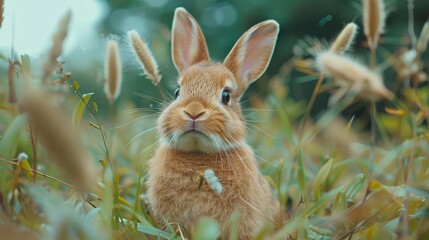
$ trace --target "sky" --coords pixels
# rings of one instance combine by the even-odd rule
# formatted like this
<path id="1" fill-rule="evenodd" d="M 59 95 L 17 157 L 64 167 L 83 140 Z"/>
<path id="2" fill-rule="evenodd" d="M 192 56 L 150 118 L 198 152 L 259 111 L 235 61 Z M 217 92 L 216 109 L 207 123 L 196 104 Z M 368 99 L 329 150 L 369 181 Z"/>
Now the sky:
<path id="1" fill-rule="evenodd" d="M 52 43 L 52 36 L 56 30 L 58 22 L 69 8 L 72 12 L 72 19 L 69 28 L 69 33 L 64 46 L 64 55 L 66 55 L 76 48 L 84 52 L 91 44 L 91 40 L 98 38 L 95 28 L 98 22 L 106 11 L 105 6 L 102 1 L 92 0 L 5 0 L 4 21 L 0 33 L 0 50 L 10 49 L 12 43 L 17 54 L 27 54 L 34 58 L 36 58 L 48 50 Z"/>

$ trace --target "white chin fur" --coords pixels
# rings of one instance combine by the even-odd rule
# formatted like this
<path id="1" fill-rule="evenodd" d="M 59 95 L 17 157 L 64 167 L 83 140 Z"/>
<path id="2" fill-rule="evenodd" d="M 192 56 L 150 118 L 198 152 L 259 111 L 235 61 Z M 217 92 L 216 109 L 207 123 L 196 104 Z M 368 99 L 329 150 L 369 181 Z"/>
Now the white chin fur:
<path id="1" fill-rule="evenodd" d="M 229 144 L 223 143 L 221 139 L 217 136 L 212 134 L 211 133 L 209 138 L 198 134 L 186 134 L 182 135 L 177 134 L 170 142 L 162 138 L 161 145 L 162 145 L 182 151 L 189 152 L 195 152 L 214 153 L 227 151 L 233 147 Z"/>

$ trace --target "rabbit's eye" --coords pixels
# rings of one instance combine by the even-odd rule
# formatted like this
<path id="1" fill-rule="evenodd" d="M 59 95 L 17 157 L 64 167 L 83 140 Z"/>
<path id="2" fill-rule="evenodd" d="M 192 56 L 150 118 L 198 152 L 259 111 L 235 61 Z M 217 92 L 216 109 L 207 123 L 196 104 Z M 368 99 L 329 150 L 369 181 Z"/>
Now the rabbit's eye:
<path id="1" fill-rule="evenodd" d="M 224 89 L 222 93 L 222 102 L 225 106 L 226 105 L 230 102 L 230 90 L 228 89 Z"/>
<path id="2" fill-rule="evenodd" d="M 177 88 L 175 91 L 174 95 L 175 99 L 177 99 L 179 95 L 180 91 L 180 88 Z"/>

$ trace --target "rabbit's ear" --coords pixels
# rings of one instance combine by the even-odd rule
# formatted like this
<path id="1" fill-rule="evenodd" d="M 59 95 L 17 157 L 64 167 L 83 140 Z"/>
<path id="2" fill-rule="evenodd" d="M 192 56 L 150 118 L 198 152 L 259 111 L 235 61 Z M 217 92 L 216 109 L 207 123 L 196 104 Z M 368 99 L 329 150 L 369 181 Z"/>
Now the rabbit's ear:
<path id="1" fill-rule="evenodd" d="M 224 65 L 234 74 L 242 90 L 246 89 L 248 85 L 260 77 L 265 71 L 271 59 L 276 42 L 279 30 L 279 26 L 277 22 L 273 20 L 267 20 L 256 25 L 251 28 L 240 37 L 224 61 Z"/>
<path id="2" fill-rule="evenodd" d="M 172 57 L 174 64 L 179 72 L 181 72 L 190 66 L 199 62 L 206 61 L 210 61 L 209 53 L 207 47 L 204 36 L 198 24 L 194 18 L 184 9 L 184 8 L 180 7 L 175 10 L 175 12 L 172 29 Z"/>

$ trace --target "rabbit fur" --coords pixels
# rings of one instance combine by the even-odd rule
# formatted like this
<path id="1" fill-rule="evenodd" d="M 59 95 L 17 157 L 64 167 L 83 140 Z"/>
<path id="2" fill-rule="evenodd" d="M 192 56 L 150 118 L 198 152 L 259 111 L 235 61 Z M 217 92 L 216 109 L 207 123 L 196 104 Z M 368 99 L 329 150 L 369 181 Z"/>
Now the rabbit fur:
<path id="1" fill-rule="evenodd" d="M 157 130 L 159 134 L 159 147 L 153 157 L 149 162 L 148 195 L 151 205 L 152 212 L 158 221 L 176 222 L 191 232 L 200 217 L 207 216 L 217 220 L 220 225 L 220 237 L 224 239 L 231 235 L 231 216 L 234 211 L 239 211 L 238 239 L 250 239 L 264 226 L 278 219 L 279 211 L 279 204 L 272 192 L 268 183 L 258 170 L 252 149 L 246 143 L 246 127 L 239 103 L 240 98 L 249 85 L 264 73 L 270 61 L 275 45 L 279 29 L 277 22 L 268 20 L 255 25 L 242 35 L 223 62 L 213 62 L 210 58 L 203 33 L 195 19 L 183 8 L 176 8 L 172 30 L 172 59 L 179 73 L 177 98 L 162 112 L 157 121 Z M 213 169 L 224 190 L 219 194 L 212 190 L 208 183 L 202 180 L 202 175 L 206 169 Z"/>

